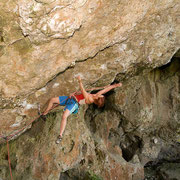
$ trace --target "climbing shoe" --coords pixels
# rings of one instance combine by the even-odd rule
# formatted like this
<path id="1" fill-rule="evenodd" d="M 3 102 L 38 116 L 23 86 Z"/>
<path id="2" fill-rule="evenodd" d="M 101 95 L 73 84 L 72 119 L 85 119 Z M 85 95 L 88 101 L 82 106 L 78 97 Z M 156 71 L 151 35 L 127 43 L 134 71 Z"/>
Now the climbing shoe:
<path id="1" fill-rule="evenodd" d="M 46 116 L 42 114 L 41 113 L 40 118 L 42 118 L 45 122 L 46 120 Z"/>
<path id="2" fill-rule="evenodd" d="M 56 142 L 55 140 L 56 144 L 59 144 L 61 142 L 62 138 L 62 136 L 60 134 L 57 138 Z"/>

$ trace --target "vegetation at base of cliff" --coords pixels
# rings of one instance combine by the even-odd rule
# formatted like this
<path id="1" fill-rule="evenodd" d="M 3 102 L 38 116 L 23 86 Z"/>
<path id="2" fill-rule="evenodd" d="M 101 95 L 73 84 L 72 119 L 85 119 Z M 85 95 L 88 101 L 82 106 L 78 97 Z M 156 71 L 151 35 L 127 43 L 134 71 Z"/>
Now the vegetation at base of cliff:
<path id="1" fill-rule="evenodd" d="M 99 176 L 94 173 L 95 172 L 88 171 L 86 174 L 86 175 L 84 179 L 85 180 L 104 180 Z"/>
<path id="2" fill-rule="evenodd" d="M 0 169 L 0 173 L 2 173 L 5 177 L 9 178 L 8 177 L 10 178 L 9 170 L 8 165 L 8 153 L 6 144 L 4 143 L 5 144 L 1 144 L 0 149 L 0 162 L 1 166 Z M 18 150 L 17 147 L 17 143 L 16 145 L 15 141 L 11 141 L 10 143 L 9 141 L 9 150 L 10 154 L 11 166 L 12 173 L 14 176 L 16 166 L 17 164 L 16 151 Z"/>
<path id="3" fill-rule="evenodd" d="M 29 129 L 16 139 L 9 141 L 9 148 L 11 164 L 11 168 L 13 177 L 16 177 L 17 180 L 24 179 L 28 179 L 30 173 L 31 174 L 32 169 L 31 164 L 32 163 L 27 163 L 27 164 L 22 173 L 18 174 L 17 174 L 16 170 L 17 162 L 17 157 L 22 156 L 24 157 L 24 161 L 26 161 L 31 153 L 34 151 L 35 147 L 38 142 L 44 143 L 46 141 L 45 136 L 47 132 L 51 131 L 55 121 L 54 121 L 56 116 L 55 113 L 50 113 L 47 117 L 46 122 L 45 122 L 41 119 L 39 119 L 32 124 L 32 128 L 30 129 Z M 0 147 L 0 173 L 2 178 L 5 178 L 10 179 L 10 176 L 8 162 L 8 153 L 6 143 L 4 140 L 4 144 L 2 140 Z"/>

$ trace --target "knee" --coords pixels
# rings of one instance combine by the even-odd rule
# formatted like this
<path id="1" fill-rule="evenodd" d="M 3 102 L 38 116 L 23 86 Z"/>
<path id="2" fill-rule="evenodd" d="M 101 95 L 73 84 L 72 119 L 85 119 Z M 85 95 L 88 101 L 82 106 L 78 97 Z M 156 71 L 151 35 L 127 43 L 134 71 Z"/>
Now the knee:
<path id="1" fill-rule="evenodd" d="M 66 120 L 68 118 L 69 114 L 65 113 L 62 115 L 62 119 Z"/>
<path id="2" fill-rule="evenodd" d="M 67 115 L 63 114 L 62 119 L 62 120 L 66 120 L 67 119 Z"/>

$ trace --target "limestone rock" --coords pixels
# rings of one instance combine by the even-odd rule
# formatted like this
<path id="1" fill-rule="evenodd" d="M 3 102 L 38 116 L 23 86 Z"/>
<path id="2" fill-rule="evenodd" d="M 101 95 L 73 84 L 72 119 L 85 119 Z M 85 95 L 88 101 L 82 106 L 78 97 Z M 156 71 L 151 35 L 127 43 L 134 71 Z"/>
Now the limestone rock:
<path id="1" fill-rule="evenodd" d="M 58 133 L 59 129 L 60 118 L 62 114 L 61 110 L 59 114 L 50 113 L 45 123 L 41 118 L 37 123 L 34 123 L 32 128 L 24 134 L 22 135 L 15 141 L 10 142 L 11 161 L 13 176 L 17 179 L 59 179 L 60 175 L 76 167 L 78 168 L 78 174 L 74 173 L 74 177 L 87 172 L 93 172 L 108 180 L 111 179 L 117 179 L 121 178 L 123 180 L 134 179 L 143 179 L 143 167 L 140 165 L 136 165 L 128 163 L 122 158 L 120 148 L 118 147 L 114 148 L 113 146 L 106 144 L 108 139 L 103 139 L 99 141 L 93 139 L 91 132 L 87 128 L 86 122 L 82 120 L 86 109 L 80 108 L 80 114 L 70 117 L 63 139 L 60 145 L 55 144 L 56 137 Z M 0 171 L 0 176 L 3 179 L 10 178 L 8 166 L 8 162 L 6 160 L 6 146 L 0 145 L 0 165 L 1 163 Z M 106 146 L 108 147 L 106 151 Z"/>
<path id="2" fill-rule="evenodd" d="M 180 45 L 179 0 L 154 1 L 140 0 L 131 0 L 124 2 L 117 0 L 35 0 L 0 0 L 0 114 L 1 118 L 0 125 L 0 136 L 5 136 L 25 126 L 37 116 L 37 104 L 39 103 L 42 109 L 50 97 L 62 95 L 67 95 L 79 89 L 76 78 L 80 74 L 87 89 L 96 86 L 104 86 L 114 82 L 123 81 L 123 88 L 106 98 L 111 107 L 106 106 L 105 111 L 95 110 L 91 107 L 86 111 L 85 120 L 89 129 L 82 122 L 72 121 L 72 126 L 68 128 L 66 138 L 62 143 L 63 149 L 57 149 L 53 139 L 58 131 L 58 126 L 54 121 L 47 125 L 35 123 L 30 130 L 17 140 L 11 142 L 12 162 L 17 179 L 34 179 L 56 179 L 60 176 L 60 172 L 65 172 L 78 166 L 82 171 L 85 159 L 85 167 L 92 165 L 91 170 L 100 175 L 105 172 L 104 176 L 110 179 L 121 176 L 125 179 L 143 179 L 143 169 L 141 165 L 128 163 L 137 155 L 142 164 L 155 158 L 164 142 L 179 138 L 179 88 L 179 66 L 177 62 L 166 71 L 152 70 L 170 62 L 175 53 L 177 58 Z M 7 177 L 7 169 L 6 152 L 2 144 L 1 158 L 2 176 Z M 100 147 L 101 157 L 107 160 L 103 166 L 96 153 L 95 148 L 96 142 Z M 81 119 L 83 122 L 85 112 L 81 112 Z M 15 138 L 32 126 L 31 125 L 18 134 Z M 72 130 L 73 125 L 82 131 Z M 83 137 L 79 137 L 82 132 L 87 134 Z M 31 156 L 27 153 L 30 148 L 32 152 Z M 50 131 L 52 136 L 46 136 Z M 123 171 L 117 173 L 118 168 Z M 144 142 L 147 138 L 148 145 Z M 155 144 L 154 139 L 159 139 Z M 70 131 L 74 133 L 72 138 Z M 143 152 L 140 157 L 140 149 Z M 4 142 L 1 137 L 0 143 Z M 83 128 L 79 128 L 81 123 Z"/>

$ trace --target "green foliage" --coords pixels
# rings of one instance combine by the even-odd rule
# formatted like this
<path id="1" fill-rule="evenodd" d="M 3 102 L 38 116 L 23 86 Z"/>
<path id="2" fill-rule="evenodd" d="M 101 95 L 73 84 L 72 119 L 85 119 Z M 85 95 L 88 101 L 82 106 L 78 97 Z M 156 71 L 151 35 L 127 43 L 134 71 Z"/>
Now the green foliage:
<path id="1" fill-rule="evenodd" d="M 86 175 L 86 176 L 85 180 L 104 180 L 99 176 L 97 175 L 92 172 L 88 171 Z"/>

